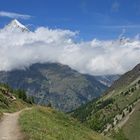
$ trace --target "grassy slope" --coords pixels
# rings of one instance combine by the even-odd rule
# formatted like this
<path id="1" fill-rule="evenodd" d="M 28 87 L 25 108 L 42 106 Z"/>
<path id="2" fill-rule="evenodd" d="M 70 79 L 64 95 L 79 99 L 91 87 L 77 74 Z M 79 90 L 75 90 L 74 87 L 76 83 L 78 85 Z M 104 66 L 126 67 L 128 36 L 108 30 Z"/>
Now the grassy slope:
<path id="1" fill-rule="evenodd" d="M 102 136 L 83 126 L 75 120 L 74 119 L 69 117 L 63 113 L 55 111 L 49 108 L 41 107 L 33 107 L 33 109 L 26 111 L 21 115 L 20 122 L 22 129 L 25 132 L 26 140 L 67 140 L 65 139 L 72 140 L 109 140 L 109 139 Z M 3 112 L 15 112 L 32 105 L 25 102 L 21 99 L 19 99 L 19 95 L 21 95 L 21 91 L 20 94 L 17 94 L 17 91 L 11 90 L 11 93 L 13 93 L 13 95 L 17 97 L 16 100 L 12 101 L 11 99 L 6 96 L 6 94 L 2 93 L 0 89 L 0 119 L 2 116 Z M 9 89 L 5 87 L 3 87 L 6 89 Z M 1 88 L 3 86 L 1 85 L 0 85 Z M 21 96 L 24 97 L 26 96 Z"/>
<path id="2" fill-rule="evenodd" d="M 126 136 L 129 140 L 133 140 L 131 139 L 136 140 L 140 140 L 140 102 L 139 102 L 136 107 L 134 112 L 130 117 L 127 123 L 123 126 L 123 130 Z"/>
<path id="3" fill-rule="evenodd" d="M 19 99 L 15 93 L 14 89 L 13 91 L 13 95 L 16 96 L 16 100 L 13 101 L 5 95 L 0 91 L 0 120 L 2 118 L 3 114 L 3 112 L 15 112 L 20 110 L 26 107 L 30 106 L 31 105 L 21 99 Z M 0 87 L 3 87 L 5 86 L 2 86 L 0 83 Z M 7 89 L 6 87 L 5 89 Z"/>
<path id="4" fill-rule="evenodd" d="M 129 92 L 126 96 L 125 93 L 125 92 L 129 90 L 134 87 L 135 84 L 133 84 L 119 91 L 114 92 L 114 94 L 110 96 L 107 95 L 94 102 L 91 102 L 84 106 L 78 109 L 74 112 L 73 116 L 77 118 L 81 121 L 86 123 L 92 128 L 95 130 L 100 131 L 102 127 L 103 128 L 105 124 L 109 122 L 111 123 L 114 116 L 118 114 L 122 114 L 123 109 L 127 107 L 128 105 L 133 104 L 136 100 L 140 98 L 140 89 L 138 86 L 140 86 L 140 85 L 137 84 L 137 89 L 133 92 Z M 122 93 L 123 91 L 123 95 Z"/>
<path id="5" fill-rule="evenodd" d="M 26 140 L 67 140 L 65 139 L 72 140 L 110 140 L 94 132 L 90 129 L 85 127 L 72 118 L 71 118 L 63 113 L 55 111 L 54 110 L 50 108 L 40 107 L 35 107 L 31 106 L 33 107 L 30 111 L 26 111 L 21 115 L 20 122 L 22 129 L 25 132 Z M 2 113 L 5 112 L 15 112 L 20 110 L 31 105 L 31 104 L 26 103 L 27 99 L 26 100 L 25 95 L 21 90 L 20 92 L 15 90 L 10 89 L 7 85 L 5 86 L 0 84 L 0 88 L 1 88 L 7 91 L 11 91 L 9 93 L 13 94 L 16 98 L 16 100 L 12 101 L 3 91 L 3 94 L 1 89 L 0 92 L 0 118 L 2 117 Z M 25 101 L 22 100 L 24 99 Z"/>
<path id="6" fill-rule="evenodd" d="M 5 108 L 0 108 L 0 112 L 2 113 L 3 112 L 10 112 L 8 113 L 13 112 L 14 112 L 22 110 L 22 109 L 30 106 L 30 105 L 19 99 L 17 99 L 17 100 L 10 103 L 9 106 L 8 106 Z"/>
<path id="7" fill-rule="evenodd" d="M 102 136 L 85 127 L 78 122 L 72 118 L 68 116 L 63 113 L 52 110 L 54 109 L 41 107 L 37 107 L 35 108 L 31 109 L 33 110 L 26 111 L 22 113 L 19 121 L 23 131 L 24 132 L 26 137 L 25 139 L 28 140 L 109 140 L 111 139 Z"/>
<path id="8" fill-rule="evenodd" d="M 136 72 L 136 68 L 126 74 L 118 80 L 117 85 L 114 84 L 113 87 L 111 87 L 109 91 L 106 95 L 102 97 L 98 100 L 97 101 L 93 101 L 79 108 L 72 113 L 73 116 L 79 119 L 79 120 L 87 125 L 94 130 L 101 132 L 105 129 L 108 123 L 112 125 L 113 127 L 113 120 L 116 115 L 122 115 L 124 111 L 124 109 L 128 108 L 129 111 L 131 104 L 133 109 L 135 108 L 135 107 L 134 103 L 138 100 L 140 100 L 140 73 L 139 69 L 140 65 L 139 64 L 137 68 L 138 69 Z M 139 140 L 140 139 L 139 136 L 140 125 L 139 123 L 140 121 L 138 120 L 140 115 L 139 111 L 135 112 L 134 112 L 130 119 L 127 123 L 123 130 L 127 137 L 131 139 L 130 140 L 135 137 L 135 140 Z M 130 75 L 133 73 L 135 75 Z M 133 88 L 133 92 L 132 90 Z"/>

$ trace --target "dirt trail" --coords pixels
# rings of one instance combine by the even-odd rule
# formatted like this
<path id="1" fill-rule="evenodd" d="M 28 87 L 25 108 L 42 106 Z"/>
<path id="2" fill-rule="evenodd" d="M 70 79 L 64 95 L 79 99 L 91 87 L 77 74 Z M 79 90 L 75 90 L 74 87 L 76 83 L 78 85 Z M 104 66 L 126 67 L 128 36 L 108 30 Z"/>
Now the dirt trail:
<path id="1" fill-rule="evenodd" d="M 0 122 L 0 140 L 21 140 L 22 138 L 22 137 L 18 123 L 19 116 L 20 114 L 23 110 L 18 112 L 12 113 L 4 113 L 4 115 L 1 121 Z"/>

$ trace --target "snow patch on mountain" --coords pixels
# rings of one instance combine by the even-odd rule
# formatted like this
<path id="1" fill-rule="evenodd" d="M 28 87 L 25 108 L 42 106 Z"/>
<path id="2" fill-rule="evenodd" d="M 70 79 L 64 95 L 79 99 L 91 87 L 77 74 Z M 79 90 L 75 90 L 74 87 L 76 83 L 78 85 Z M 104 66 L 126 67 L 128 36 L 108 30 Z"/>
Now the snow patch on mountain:
<path id="1" fill-rule="evenodd" d="M 16 32 L 29 32 L 29 29 L 18 21 L 19 20 L 13 19 L 15 20 L 12 20 L 9 24 L 4 27 L 5 28 L 1 30 L 3 31 Z"/>

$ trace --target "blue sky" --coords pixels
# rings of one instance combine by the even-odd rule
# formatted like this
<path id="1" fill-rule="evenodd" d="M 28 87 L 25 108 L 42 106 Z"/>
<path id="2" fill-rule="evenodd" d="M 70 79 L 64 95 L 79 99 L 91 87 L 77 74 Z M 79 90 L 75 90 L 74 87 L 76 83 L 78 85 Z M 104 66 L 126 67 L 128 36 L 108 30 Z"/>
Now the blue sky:
<path id="1" fill-rule="evenodd" d="M 79 38 L 82 40 L 90 40 L 94 38 L 101 39 L 114 39 L 118 37 L 124 30 L 127 37 L 132 37 L 140 32 L 140 0 L 28 0 L 30 1 L 24 0 L 0 0 L 0 12 L 9 12 L 26 15 L 30 15 L 29 19 L 24 19 L 20 17 L 19 20 L 23 23 L 30 26 L 31 28 L 35 28 L 39 26 L 46 26 L 52 28 L 69 29 L 73 31 L 80 31 Z M 5 16 L 0 16 L 0 28 L 12 19 Z"/>

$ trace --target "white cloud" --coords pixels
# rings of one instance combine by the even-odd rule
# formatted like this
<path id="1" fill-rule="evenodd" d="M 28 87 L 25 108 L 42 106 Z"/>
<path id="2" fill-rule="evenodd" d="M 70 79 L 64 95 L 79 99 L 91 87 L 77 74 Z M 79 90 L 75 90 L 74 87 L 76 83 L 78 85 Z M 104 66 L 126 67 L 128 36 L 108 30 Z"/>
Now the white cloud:
<path id="1" fill-rule="evenodd" d="M 4 11 L 0 11 L 0 16 L 3 17 L 13 18 L 20 19 L 28 19 L 32 17 L 33 16 L 22 14 L 16 13 Z"/>
<path id="2" fill-rule="evenodd" d="M 56 29 L 52 29 L 41 27 L 32 32 L 23 32 L 25 33 L 17 32 L 9 32 L 6 30 L 2 30 L 0 33 L 0 70 L 9 70 L 23 68 L 27 67 L 32 64 L 39 62 L 43 63 L 48 62 L 56 62 L 68 65 L 72 68 L 77 70 L 81 72 L 95 75 L 108 74 L 114 74 L 123 73 L 127 71 L 133 67 L 140 62 L 140 42 L 139 37 L 136 36 L 136 38 L 131 40 L 117 40 L 108 40 L 106 41 L 94 39 L 90 41 L 76 43 L 74 38 L 77 34 L 77 32 L 73 32 L 69 30 Z"/>

